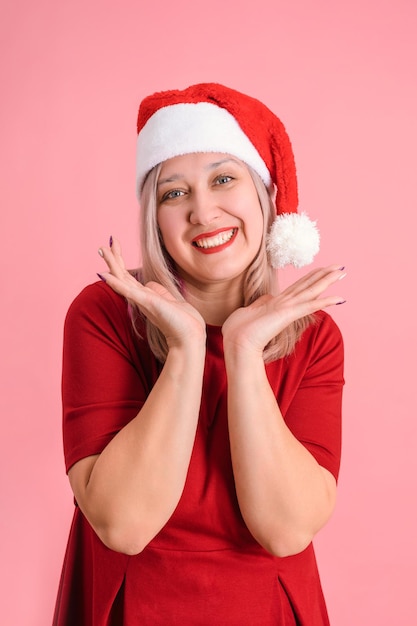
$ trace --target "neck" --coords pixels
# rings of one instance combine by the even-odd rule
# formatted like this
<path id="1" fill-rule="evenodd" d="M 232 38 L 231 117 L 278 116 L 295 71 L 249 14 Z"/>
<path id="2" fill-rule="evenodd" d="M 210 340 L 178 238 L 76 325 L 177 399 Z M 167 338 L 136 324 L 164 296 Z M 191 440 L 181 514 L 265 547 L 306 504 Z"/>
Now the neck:
<path id="1" fill-rule="evenodd" d="M 200 313 L 207 324 L 217 326 L 222 326 L 231 313 L 243 305 L 242 284 L 242 279 L 233 284 L 227 283 L 204 285 L 204 289 L 196 285 L 185 282 L 184 287 L 184 295 L 187 301 Z"/>

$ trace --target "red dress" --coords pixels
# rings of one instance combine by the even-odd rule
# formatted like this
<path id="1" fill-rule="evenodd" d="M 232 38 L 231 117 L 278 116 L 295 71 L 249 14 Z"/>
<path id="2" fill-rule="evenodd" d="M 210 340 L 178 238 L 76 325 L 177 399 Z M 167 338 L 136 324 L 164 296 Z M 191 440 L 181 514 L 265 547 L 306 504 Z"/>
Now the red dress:
<path id="1" fill-rule="evenodd" d="M 65 558 L 53 626 L 299 626 L 325 626 L 329 624 L 312 545 L 298 555 L 282 558 L 272 556 L 259 545 L 249 532 L 241 516 L 235 491 L 229 446 L 226 405 L 226 381 L 220 327 L 208 327 L 207 352 L 201 409 L 195 442 L 183 495 L 173 515 L 162 530 L 138 556 L 129 556 L 117 553 L 105 547 L 76 506 Z M 145 339 L 138 339 L 134 333 L 125 300 L 101 282 L 85 288 L 70 307 L 65 325 L 63 378 L 64 442 L 67 469 L 86 456 L 100 453 L 116 433 L 137 414 L 158 376 L 161 366 L 154 358 Z M 321 465 L 337 476 L 340 462 L 341 400 L 343 381 L 343 347 L 339 329 L 327 314 L 320 312 L 315 323 L 306 330 L 292 355 L 266 365 L 267 375 L 288 426 Z"/>

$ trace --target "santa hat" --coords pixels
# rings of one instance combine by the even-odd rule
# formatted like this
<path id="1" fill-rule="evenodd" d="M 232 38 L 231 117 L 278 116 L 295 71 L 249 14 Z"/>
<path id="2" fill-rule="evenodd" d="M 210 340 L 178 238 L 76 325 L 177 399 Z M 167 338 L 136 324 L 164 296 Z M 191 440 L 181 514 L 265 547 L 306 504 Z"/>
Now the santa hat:
<path id="1" fill-rule="evenodd" d="M 267 248 L 271 265 L 275 267 L 283 267 L 288 264 L 298 267 L 311 263 L 319 248 L 319 234 L 315 224 L 305 213 L 297 214 L 298 198 L 296 172 L 291 143 L 282 122 L 261 101 L 216 83 L 205 83 L 191 86 L 186 89 L 160 92 L 144 98 L 140 106 L 137 124 L 137 167 L 136 174 L 137 192 L 141 191 L 146 176 L 153 167 L 172 157 L 197 152 L 211 152 L 231 154 L 247 164 L 258 173 L 268 188 L 274 185 L 276 189 L 276 205 L 277 215 L 267 237 Z"/>

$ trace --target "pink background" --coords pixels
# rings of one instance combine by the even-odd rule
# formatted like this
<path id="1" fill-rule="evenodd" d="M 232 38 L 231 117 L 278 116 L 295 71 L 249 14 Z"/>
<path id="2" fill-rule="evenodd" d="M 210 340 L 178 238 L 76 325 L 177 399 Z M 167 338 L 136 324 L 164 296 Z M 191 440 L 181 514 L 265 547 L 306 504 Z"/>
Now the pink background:
<path id="1" fill-rule="evenodd" d="M 138 100 L 155 90 L 184 87 L 193 82 L 217 81 L 257 96 L 282 117 L 292 138 L 299 171 L 301 206 L 319 221 L 323 242 L 317 264 L 344 263 L 349 271 L 342 288 L 348 302 L 332 311 L 345 336 L 347 381 L 344 418 L 344 452 L 337 511 L 316 543 L 332 626 L 395 626 L 415 623 L 416 547 L 416 392 L 415 276 L 412 270 L 415 255 L 416 167 L 417 126 L 416 7 L 415 0 L 285 0 L 187 2 L 97 1 L 12 0 L 3 2 L 0 28 L 1 142 L 1 386 L 1 557 L 2 623 L 17 626 L 44 626 L 50 623 L 72 511 L 72 500 L 64 470 L 61 442 L 60 378 L 62 325 L 66 309 L 75 295 L 103 266 L 95 250 L 113 234 L 122 240 L 129 265 L 137 265 L 137 209 L 134 190 L 135 123 Z"/>

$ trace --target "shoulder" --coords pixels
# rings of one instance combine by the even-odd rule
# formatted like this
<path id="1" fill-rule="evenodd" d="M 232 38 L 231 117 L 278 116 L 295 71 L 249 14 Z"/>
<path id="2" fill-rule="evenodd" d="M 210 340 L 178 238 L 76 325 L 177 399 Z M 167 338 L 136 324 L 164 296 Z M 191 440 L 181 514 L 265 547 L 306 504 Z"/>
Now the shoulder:
<path id="1" fill-rule="evenodd" d="M 115 292 L 101 280 L 85 287 L 75 298 L 69 308 L 65 319 L 63 336 L 64 360 L 75 356 L 76 359 L 88 360 L 92 356 L 100 355 L 100 363 L 112 363 L 116 353 L 134 364 L 138 370 L 143 366 L 153 373 L 155 369 L 155 360 L 147 340 L 145 318 L 137 311 L 132 308 L 126 299 Z"/>
<path id="2" fill-rule="evenodd" d="M 126 299 L 116 293 L 107 285 L 101 280 L 87 286 L 75 297 L 68 310 L 65 320 L 65 332 L 67 333 L 73 330 L 88 329 L 90 333 L 94 330 L 121 333 L 131 335 L 133 327 L 131 308 Z M 142 334 L 142 329 L 141 320 L 135 320 L 135 325 L 138 326 L 137 330 Z"/>
<path id="3" fill-rule="evenodd" d="M 344 347 L 342 334 L 338 326 L 331 316 L 326 311 L 320 311 L 315 314 L 315 318 L 313 322 L 305 331 L 298 342 L 295 347 L 294 354 L 295 359 L 304 361 L 306 368 L 312 371 L 324 370 L 338 371 L 340 376 L 342 377 L 344 359 Z"/>
<path id="4" fill-rule="evenodd" d="M 342 333 L 341 333 L 340 329 L 332 317 L 325 311 L 317 311 L 314 317 L 315 317 L 314 322 L 307 328 L 306 333 L 310 332 L 310 333 L 315 340 L 327 338 L 329 340 L 343 343 Z"/>
<path id="5" fill-rule="evenodd" d="M 69 308 L 67 315 L 73 315 L 92 310 L 108 309 L 109 305 L 112 309 L 120 310 L 126 308 L 126 300 L 117 294 L 102 281 L 98 281 L 94 283 L 86 286 L 74 299 Z"/>
<path id="6" fill-rule="evenodd" d="M 343 338 L 340 329 L 334 320 L 327 312 L 320 310 L 314 315 L 314 320 L 301 336 L 300 341 L 311 347 L 320 345 L 320 346 L 337 344 L 338 345 L 343 346 Z"/>
<path id="7" fill-rule="evenodd" d="M 68 310 L 66 318 L 66 324 L 73 319 L 111 319 L 114 321 L 118 320 L 122 322 L 128 321 L 131 324 L 132 313 L 131 308 L 126 299 L 115 292 L 107 285 L 102 281 L 98 281 L 87 286 L 75 297 Z"/>

